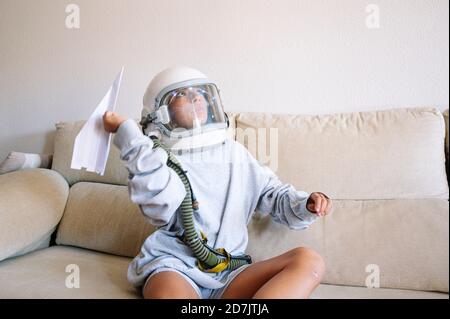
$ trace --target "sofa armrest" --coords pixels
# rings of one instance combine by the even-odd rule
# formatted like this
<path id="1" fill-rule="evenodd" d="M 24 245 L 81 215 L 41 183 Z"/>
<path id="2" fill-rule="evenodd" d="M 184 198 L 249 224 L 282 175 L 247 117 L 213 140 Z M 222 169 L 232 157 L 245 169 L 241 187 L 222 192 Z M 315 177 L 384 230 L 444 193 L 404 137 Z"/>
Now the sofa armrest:
<path id="1" fill-rule="evenodd" d="M 68 183 L 58 172 L 47 169 L 27 169 L 0 175 L 0 261 L 5 259 L 24 254 L 37 249 L 49 246 L 50 238 L 52 234 L 59 222 L 63 214 L 69 191 Z"/>

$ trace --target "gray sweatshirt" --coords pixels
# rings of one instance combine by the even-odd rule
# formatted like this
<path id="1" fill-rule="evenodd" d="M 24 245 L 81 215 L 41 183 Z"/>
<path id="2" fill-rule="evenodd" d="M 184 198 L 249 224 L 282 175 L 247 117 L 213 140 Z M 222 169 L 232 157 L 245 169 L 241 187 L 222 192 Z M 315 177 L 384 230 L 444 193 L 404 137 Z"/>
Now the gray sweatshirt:
<path id="1" fill-rule="evenodd" d="M 228 138 L 223 144 L 198 153 L 188 153 L 176 156 L 186 172 L 199 204 L 198 213 L 194 213 L 194 219 L 198 230 L 202 230 L 208 238 L 208 245 L 214 248 L 224 248 L 233 255 L 244 254 L 248 243 L 248 231 L 247 226 L 253 214 L 270 215 L 273 220 L 292 229 L 305 229 L 315 221 L 318 215 L 307 211 L 306 204 L 310 193 L 295 190 L 291 184 L 283 184 L 268 167 L 260 165 L 242 145 Z M 204 288 L 214 289 L 223 287 L 228 270 L 218 274 L 207 273 L 202 271 L 195 266 L 196 259 L 191 250 L 178 237 L 183 230 L 179 207 L 186 193 L 183 184 L 177 174 L 166 165 L 167 155 L 163 149 L 152 149 L 153 143 L 151 139 L 143 134 L 134 119 L 128 119 L 120 125 L 113 140 L 114 145 L 120 150 L 120 155 L 129 173 L 128 189 L 131 201 L 139 205 L 142 212 L 157 229 L 144 242 L 139 255 L 134 258 L 128 269 L 128 280 L 136 287 L 142 286 L 149 275 L 158 268 L 163 267 L 173 268 L 182 272 Z"/>

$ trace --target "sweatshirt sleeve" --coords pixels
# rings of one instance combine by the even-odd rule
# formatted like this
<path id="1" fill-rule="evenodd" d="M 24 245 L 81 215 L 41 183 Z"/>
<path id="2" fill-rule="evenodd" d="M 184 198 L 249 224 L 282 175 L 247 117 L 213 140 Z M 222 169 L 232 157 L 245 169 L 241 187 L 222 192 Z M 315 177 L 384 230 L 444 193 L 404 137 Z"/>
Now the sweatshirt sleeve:
<path id="1" fill-rule="evenodd" d="M 119 149 L 121 160 L 125 161 L 125 165 L 129 173 L 128 188 L 129 194 L 132 202 L 138 204 L 142 212 L 150 221 L 155 226 L 160 227 L 168 224 L 173 215 L 180 205 L 186 194 L 184 186 L 181 180 L 175 172 L 166 165 L 167 159 L 167 153 L 161 148 L 153 149 L 153 144 L 152 140 L 141 132 L 136 122 L 132 119 L 128 119 L 120 125 L 114 137 L 113 143 Z"/>
<path id="2" fill-rule="evenodd" d="M 273 220 L 276 222 L 286 226 L 291 229 L 299 230 L 308 228 L 318 217 L 318 215 L 309 211 L 306 206 L 310 193 L 296 190 L 291 184 L 283 184 L 273 172 L 267 167 L 260 166 L 261 172 L 265 186 L 263 185 L 257 205 L 257 211 L 263 215 L 270 214 Z"/>

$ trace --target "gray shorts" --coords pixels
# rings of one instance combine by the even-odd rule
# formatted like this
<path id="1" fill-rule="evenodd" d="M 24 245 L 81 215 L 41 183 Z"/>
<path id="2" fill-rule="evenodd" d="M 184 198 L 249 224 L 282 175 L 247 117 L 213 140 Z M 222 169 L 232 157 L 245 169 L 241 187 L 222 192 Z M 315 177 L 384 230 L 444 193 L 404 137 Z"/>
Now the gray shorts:
<path id="1" fill-rule="evenodd" d="M 221 288 L 215 289 L 211 289 L 200 286 L 188 276 L 182 272 L 176 269 L 172 268 L 164 267 L 158 268 L 151 273 L 147 278 L 143 287 L 143 291 L 146 285 L 150 278 L 160 272 L 167 271 L 172 271 L 176 272 L 180 274 L 190 283 L 197 293 L 200 299 L 221 299 L 222 295 L 229 285 L 237 275 L 251 264 L 247 264 L 240 267 L 236 269 L 229 273 L 225 280 L 226 280 L 224 286 Z"/>

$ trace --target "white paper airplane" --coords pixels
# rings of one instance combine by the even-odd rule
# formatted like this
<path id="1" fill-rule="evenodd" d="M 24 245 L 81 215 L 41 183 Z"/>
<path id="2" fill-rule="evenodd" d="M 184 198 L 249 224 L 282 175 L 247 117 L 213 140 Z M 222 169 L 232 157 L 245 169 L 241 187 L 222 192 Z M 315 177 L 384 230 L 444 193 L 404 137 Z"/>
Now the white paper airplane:
<path id="1" fill-rule="evenodd" d="M 124 67 L 122 67 L 114 82 L 95 110 L 84 125 L 75 140 L 72 158 L 71 167 L 73 169 L 80 169 L 84 168 L 88 171 L 103 175 L 105 170 L 106 164 L 110 149 L 111 133 L 105 131 L 103 123 L 103 116 L 106 111 L 114 111 L 123 75 Z"/>

